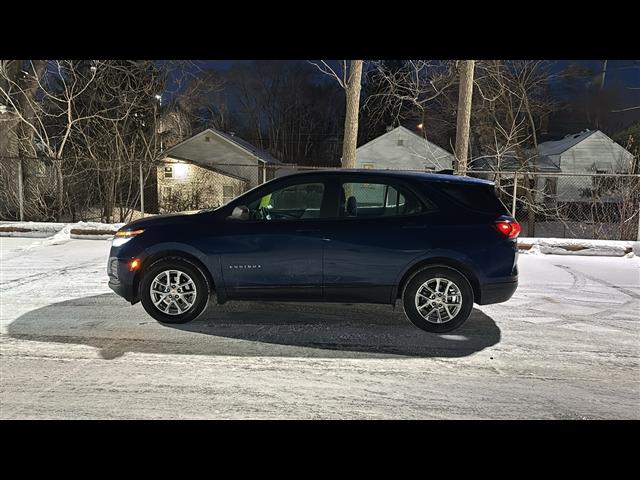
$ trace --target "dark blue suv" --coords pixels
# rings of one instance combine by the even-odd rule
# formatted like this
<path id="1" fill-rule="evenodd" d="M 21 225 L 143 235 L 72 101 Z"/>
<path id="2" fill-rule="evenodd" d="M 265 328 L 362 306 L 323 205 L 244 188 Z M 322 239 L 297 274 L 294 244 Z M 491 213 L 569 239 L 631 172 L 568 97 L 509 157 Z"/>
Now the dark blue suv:
<path id="1" fill-rule="evenodd" d="M 487 304 L 507 301 L 517 288 L 517 236 L 521 228 L 496 196 L 492 182 L 460 176 L 421 173 L 366 170 L 324 170 L 281 177 L 248 191 L 221 208 L 190 213 L 151 217 L 132 222 L 121 229 L 114 238 L 108 263 L 109 286 L 132 304 L 141 301 L 146 311 L 159 322 L 182 323 L 195 319 L 204 310 L 212 293 L 219 304 L 231 300 L 250 300 L 356 302 L 394 304 L 400 299 L 409 320 L 423 330 L 440 333 L 456 329 L 467 319 L 474 303 Z"/>

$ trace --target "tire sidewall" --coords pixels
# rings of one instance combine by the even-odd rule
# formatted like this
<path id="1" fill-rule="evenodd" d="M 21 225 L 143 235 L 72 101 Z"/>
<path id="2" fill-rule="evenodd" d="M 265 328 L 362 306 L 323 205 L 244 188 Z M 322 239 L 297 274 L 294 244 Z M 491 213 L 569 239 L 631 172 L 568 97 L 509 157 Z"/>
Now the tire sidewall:
<path id="1" fill-rule="evenodd" d="M 408 320 L 420 329 L 433 333 L 445 333 L 459 328 L 468 318 L 472 310 L 474 302 L 473 290 L 467 278 L 456 270 L 450 268 L 437 266 L 439 267 L 430 267 L 420 270 L 408 280 L 403 290 L 402 299 L 403 308 Z M 422 284 L 428 280 L 436 277 L 448 279 L 456 284 L 461 292 L 463 300 L 462 307 L 459 313 L 451 320 L 445 323 L 440 324 L 432 323 L 423 318 L 418 311 L 415 305 L 415 295 Z"/>
<path id="2" fill-rule="evenodd" d="M 196 318 L 205 308 L 208 302 L 209 294 L 209 286 L 203 274 L 197 266 L 186 260 L 178 258 L 170 258 L 157 261 L 144 271 L 142 279 L 140 283 L 140 294 L 141 302 L 146 312 L 159 322 L 174 324 L 186 323 Z M 194 282 L 197 290 L 195 303 L 187 312 L 177 315 L 171 315 L 165 314 L 156 308 L 151 298 L 150 291 L 151 283 L 158 274 L 166 270 L 178 270 L 183 272 L 189 276 Z"/>

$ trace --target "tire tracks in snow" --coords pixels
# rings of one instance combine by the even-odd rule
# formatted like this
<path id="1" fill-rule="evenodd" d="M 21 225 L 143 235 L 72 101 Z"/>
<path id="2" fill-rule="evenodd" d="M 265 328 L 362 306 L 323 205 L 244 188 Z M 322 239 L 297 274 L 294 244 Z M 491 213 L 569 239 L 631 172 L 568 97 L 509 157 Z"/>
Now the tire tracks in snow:
<path id="1" fill-rule="evenodd" d="M 599 278 L 588 275 L 573 269 L 567 265 L 553 264 L 554 266 L 564 270 L 574 278 L 574 283 L 573 287 L 584 287 L 586 284 L 586 279 L 593 281 L 602 285 L 616 290 L 637 300 L 640 300 L 640 294 L 639 294 L 628 289 L 611 283 Z"/>
<path id="2" fill-rule="evenodd" d="M 47 278 L 60 275 L 64 275 L 70 272 L 78 270 L 85 269 L 90 266 L 98 266 L 96 259 L 71 267 L 67 267 L 29 275 L 12 280 L 10 280 L 0 283 L 0 292 L 3 292 Z"/>

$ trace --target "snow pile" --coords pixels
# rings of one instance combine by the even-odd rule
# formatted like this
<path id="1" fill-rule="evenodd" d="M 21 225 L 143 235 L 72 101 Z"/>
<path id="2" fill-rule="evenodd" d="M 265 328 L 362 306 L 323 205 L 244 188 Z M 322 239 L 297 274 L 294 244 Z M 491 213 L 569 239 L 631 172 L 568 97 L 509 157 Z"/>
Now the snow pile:
<path id="1" fill-rule="evenodd" d="M 69 224 L 70 230 L 70 238 L 89 239 L 111 239 L 117 230 L 126 224 L 124 223 L 107 224 L 96 222 L 79 222 L 74 224 Z"/>
<path id="2" fill-rule="evenodd" d="M 64 228 L 67 224 L 63 223 L 33 222 L 2 222 L 0 225 L 0 236 L 8 236 L 34 238 L 46 238 L 56 234 Z"/>
<path id="3" fill-rule="evenodd" d="M 568 255 L 595 256 L 615 256 L 620 257 L 625 256 L 630 258 L 636 255 L 640 255 L 640 242 L 628 241 L 604 240 L 572 239 L 550 238 L 528 238 L 524 237 L 518 239 L 519 248 L 521 253 L 536 255 L 545 254 Z"/>
<path id="4" fill-rule="evenodd" d="M 44 238 L 44 241 L 34 243 L 34 246 L 43 245 L 57 245 L 65 242 L 72 238 L 77 239 L 111 239 L 116 231 L 126 224 L 124 223 L 116 223 L 110 224 L 95 222 L 57 223 L 33 222 L 4 222 L 0 224 L 0 236 L 5 236 L 35 238 Z"/>

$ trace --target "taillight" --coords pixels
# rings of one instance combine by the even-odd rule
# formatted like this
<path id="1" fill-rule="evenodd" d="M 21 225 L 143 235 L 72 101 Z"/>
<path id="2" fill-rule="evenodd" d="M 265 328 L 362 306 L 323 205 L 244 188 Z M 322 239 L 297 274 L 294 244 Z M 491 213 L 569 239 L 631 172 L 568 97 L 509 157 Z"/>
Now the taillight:
<path id="1" fill-rule="evenodd" d="M 506 237 L 510 239 L 516 238 L 520 234 L 521 228 L 518 222 L 514 220 L 497 220 L 495 223 L 496 229 Z"/>

